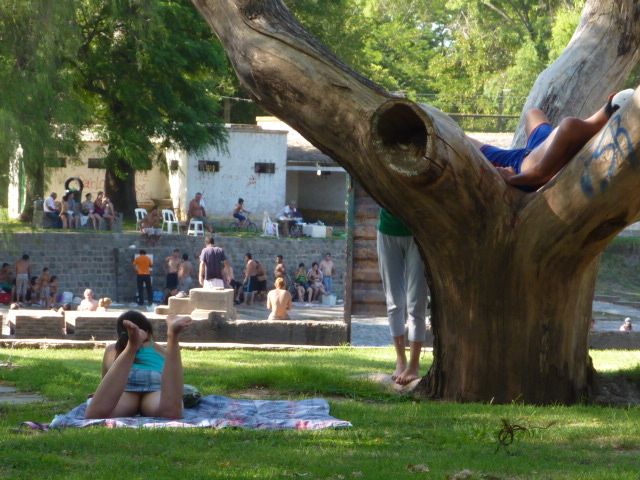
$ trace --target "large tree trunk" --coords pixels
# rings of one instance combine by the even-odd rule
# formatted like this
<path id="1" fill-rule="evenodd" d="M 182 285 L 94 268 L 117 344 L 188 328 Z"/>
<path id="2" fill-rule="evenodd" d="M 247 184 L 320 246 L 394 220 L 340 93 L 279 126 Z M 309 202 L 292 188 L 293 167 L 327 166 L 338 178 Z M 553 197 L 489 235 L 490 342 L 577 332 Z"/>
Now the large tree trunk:
<path id="1" fill-rule="evenodd" d="M 105 172 L 105 193 L 112 202 L 116 212 L 122 212 L 125 218 L 133 218 L 134 214 L 134 210 L 137 206 L 137 202 L 135 186 L 135 171 L 128 162 L 121 160 L 115 168 L 107 168 Z"/>
<path id="2" fill-rule="evenodd" d="M 346 168 L 379 203 L 401 217 L 412 230 L 423 253 L 433 294 L 432 323 L 435 338 L 434 363 L 423 384 L 429 396 L 448 399 L 507 402 L 517 399 L 535 403 L 574 402 L 588 394 L 592 369 L 586 348 L 598 255 L 617 232 L 636 218 L 640 209 L 640 178 L 635 153 L 640 135 L 636 121 L 639 97 L 596 136 L 558 176 L 535 194 L 525 194 L 508 186 L 452 120 L 434 108 L 393 97 L 346 67 L 298 25 L 284 5 L 279 0 L 192 0 L 221 39 L 242 82 L 260 104 L 301 132 L 307 139 Z M 608 72 L 628 57 L 601 58 L 600 69 Z"/>

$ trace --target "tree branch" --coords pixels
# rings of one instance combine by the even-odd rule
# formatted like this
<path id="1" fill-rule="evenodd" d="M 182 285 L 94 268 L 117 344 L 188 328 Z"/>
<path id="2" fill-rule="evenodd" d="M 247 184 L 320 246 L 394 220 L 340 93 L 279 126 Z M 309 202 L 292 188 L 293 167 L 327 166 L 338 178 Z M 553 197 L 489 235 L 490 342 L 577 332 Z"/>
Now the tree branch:
<path id="1" fill-rule="evenodd" d="M 522 210 L 519 223 L 529 232 L 522 236 L 537 239 L 536 250 L 540 252 L 558 251 L 558 255 L 587 258 L 592 258 L 599 254 L 619 231 L 636 220 L 640 211 L 640 125 L 637 119 L 640 115 L 640 93 L 637 89 L 633 98 L 623 110 L 615 114 L 605 126 L 571 161 L 561 172 L 535 195 Z M 547 219 L 544 225 L 532 220 L 542 216 Z"/>
<path id="2" fill-rule="evenodd" d="M 580 23 L 567 47 L 559 58 L 538 77 L 527 99 L 513 143 L 514 146 L 523 146 L 526 140 L 524 129 L 524 113 L 531 108 L 541 108 L 553 123 L 557 123 L 562 117 L 571 116 L 586 117 L 595 111 L 606 101 L 607 95 L 618 90 L 640 58 L 640 22 L 629 22 L 626 18 L 637 18 L 640 14 L 640 4 L 633 0 L 587 0 Z M 618 25 L 631 25 L 631 28 L 619 29 Z M 576 75 L 581 79 L 578 83 L 575 79 Z"/>
<path id="3" fill-rule="evenodd" d="M 241 81 L 263 106 L 295 128 L 312 143 L 345 167 L 381 205 L 391 209 L 413 228 L 431 230 L 430 238 L 451 235 L 466 236 L 468 212 L 494 211 L 478 228 L 486 229 L 495 222 L 504 223 L 511 215 L 509 209 L 522 197 L 521 193 L 506 186 L 497 172 L 451 119 L 434 108 L 393 97 L 340 62 L 302 28 L 279 0 L 192 0 L 224 44 Z M 399 190 L 405 197 L 403 211 L 394 211 Z M 421 205 L 420 211 L 411 209 L 411 205 Z"/>

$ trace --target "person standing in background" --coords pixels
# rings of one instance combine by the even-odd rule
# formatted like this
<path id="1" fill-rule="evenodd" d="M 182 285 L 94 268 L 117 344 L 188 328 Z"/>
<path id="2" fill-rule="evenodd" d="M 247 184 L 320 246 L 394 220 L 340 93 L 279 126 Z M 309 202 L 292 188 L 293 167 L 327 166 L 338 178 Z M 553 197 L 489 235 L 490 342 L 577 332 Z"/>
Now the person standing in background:
<path id="1" fill-rule="evenodd" d="M 142 306 L 144 303 L 144 291 L 146 286 L 148 305 L 152 305 L 153 297 L 152 297 L 151 274 L 151 268 L 153 265 L 151 258 L 146 255 L 146 250 L 140 250 L 138 255 L 132 262 L 136 271 L 137 277 L 138 305 Z"/>
<path id="2" fill-rule="evenodd" d="M 394 216 L 385 209 L 381 209 L 377 229 L 377 248 L 380 273 L 382 280 L 386 303 L 388 320 L 396 354 L 396 367 L 391 379 L 401 385 L 405 385 L 419 378 L 419 364 L 421 350 L 426 337 L 426 313 L 428 293 L 423 262 L 419 250 L 411 232 L 400 219 Z M 405 324 L 408 324 L 408 338 L 410 345 L 410 356 L 407 362 L 405 347 Z"/>

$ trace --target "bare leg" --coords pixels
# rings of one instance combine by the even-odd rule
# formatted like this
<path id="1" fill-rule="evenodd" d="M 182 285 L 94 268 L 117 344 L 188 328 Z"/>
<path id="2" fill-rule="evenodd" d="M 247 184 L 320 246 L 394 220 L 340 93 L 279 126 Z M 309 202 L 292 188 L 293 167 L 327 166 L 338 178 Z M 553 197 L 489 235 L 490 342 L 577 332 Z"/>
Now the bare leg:
<path id="1" fill-rule="evenodd" d="M 545 113 L 541 110 L 536 108 L 532 108 L 525 113 L 525 130 L 527 137 L 541 124 L 546 123 L 551 123 Z"/>
<path id="2" fill-rule="evenodd" d="M 394 380 L 401 385 L 406 385 L 419 378 L 419 363 L 423 342 L 414 342 L 410 342 L 410 356 L 409 363 L 401 374 Z"/>
<path id="3" fill-rule="evenodd" d="M 129 336 L 129 340 L 123 352 L 118 356 L 105 375 L 97 389 L 93 398 L 85 413 L 85 418 L 110 418 L 123 394 L 127 383 L 129 373 L 137 351 L 146 338 L 147 334 L 130 321 L 126 320 L 123 323 L 127 330 Z"/>
<path id="4" fill-rule="evenodd" d="M 554 174 L 572 158 L 606 123 L 608 118 L 602 109 L 587 120 L 571 117 L 563 119 L 560 124 L 540 146 L 533 150 L 523 163 L 522 168 L 523 172 L 533 167 L 546 177 Z"/>
<path id="5" fill-rule="evenodd" d="M 399 377 L 405 370 L 407 366 L 407 361 L 405 349 L 405 338 L 404 334 L 399 336 L 393 337 L 394 347 L 396 354 L 396 367 L 394 372 L 391 377 L 395 382 Z"/>
<path id="6" fill-rule="evenodd" d="M 190 317 L 182 316 L 178 317 L 172 315 L 167 317 L 167 342 L 164 368 L 162 373 L 161 394 L 159 404 L 155 416 L 166 418 L 175 419 L 182 418 L 183 406 L 183 371 L 180 352 L 179 339 L 178 339 L 180 332 L 190 325 L 192 321 Z M 143 414 L 147 414 L 144 411 L 143 405 Z"/>

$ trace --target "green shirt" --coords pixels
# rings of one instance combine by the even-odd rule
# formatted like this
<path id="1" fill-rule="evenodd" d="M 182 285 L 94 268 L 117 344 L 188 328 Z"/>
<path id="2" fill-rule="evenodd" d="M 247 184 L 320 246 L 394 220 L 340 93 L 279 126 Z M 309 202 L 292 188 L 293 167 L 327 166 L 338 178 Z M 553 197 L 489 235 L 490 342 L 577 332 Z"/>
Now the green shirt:
<path id="1" fill-rule="evenodd" d="M 377 228 L 383 234 L 395 236 L 412 236 L 412 233 L 400 219 L 394 216 L 384 208 L 381 208 L 380 210 Z"/>

